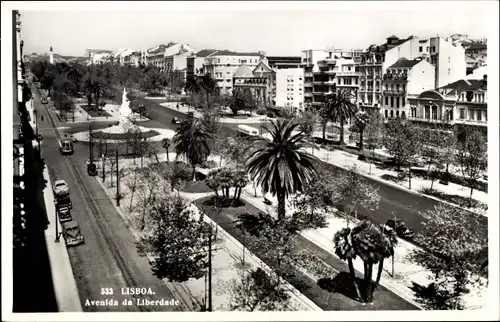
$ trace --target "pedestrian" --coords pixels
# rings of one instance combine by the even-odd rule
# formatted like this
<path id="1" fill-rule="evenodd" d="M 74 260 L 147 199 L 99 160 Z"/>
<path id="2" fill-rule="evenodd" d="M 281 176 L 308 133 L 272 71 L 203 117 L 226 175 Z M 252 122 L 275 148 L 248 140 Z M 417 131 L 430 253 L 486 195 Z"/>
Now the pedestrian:
<path id="1" fill-rule="evenodd" d="M 41 117 L 41 120 L 43 123 L 44 119 L 43 114 Z"/>
<path id="2" fill-rule="evenodd" d="M 176 109 L 179 109 L 179 105 L 178 102 L 176 107 L 178 108 Z"/>

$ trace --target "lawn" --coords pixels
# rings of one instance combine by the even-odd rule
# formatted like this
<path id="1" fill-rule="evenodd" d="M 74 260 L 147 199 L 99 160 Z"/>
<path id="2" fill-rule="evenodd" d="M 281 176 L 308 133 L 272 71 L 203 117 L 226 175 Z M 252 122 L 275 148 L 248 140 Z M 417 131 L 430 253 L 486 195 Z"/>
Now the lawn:
<path id="1" fill-rule="evenodd" d="M 105 111 L 98 109 L 95 108 L 95 106 L 84 105 L 80 105 L 80 107 L 86 111 L 91 117 L 110 117 L 111 115 Z"/>
<path id="2" fill-rule="evenodd" d="M 122 140 L 126 140 L 129 135 L 130 137 L 130 134 L 124 133 L 109 133 L 99 132 L 97 131 L 92 133 L 92 137 L 96 139 L 101 139 Z M 141 140 L 143 138 L 150 138 L 156 136 L 160 134 L 159 132 L 152 130 L 150 130 L 146 132 L 141 132 L 140 136 Z"/>
<path id="3" fill-rule="evenodd" d="M 181 192 L 192 193 L 204 193 L 214 191 L 206 185 L 205 180 L 206 176 L 202 173 L 196 170 L 196 182 L 193 182 L 191 178 L 183 182 L 180 189 Z M 189 165 L 179 161 L 177 161 L 179 165 L 190 173 L 192 170 Z M 166 162 L 162 162 L 152 165 L 155 167 L 160 167 L 165 168 L 169 164 Z M 174 162 L 170 162 L 170 166 L 174 164 Z M 164 178 L 167 179 L 169 178 Z"/>
<path id="4" fill-rule="evenodd" d="M 416 310 L 419 309 L 380 285 L 375 293 L 373 305 L 366 305 L 354 299 L 353 292 L 347 273 L 348 269 L 346 264 L 330 253 L 312 243 L 300 235 L 296 235 L 296 241 L 299 249 L 296 254 L 299 259 L 296 266 L 290 267 L 289 276 L 286 277 L 287 281 L 293 285 L 321 308 L 326 311 L 347 310 Z M 259 222 L 258 215 L 260 211 L 244 199 L 234 207 L 225 207 L 219 214 L 213 206 L 213 197 L 198 198 L 194 203 L 219 225 L 244 245 L 245 243 L 244 235 L 238 222 L 245 222 L 253 224 L 243 226 L 243 230 L 258 229 Z M 266 263 L 266 255 L 264 251 L 250 247 L 251 251 Z M 363 276 L 358 273 L 358 278 Z"/>

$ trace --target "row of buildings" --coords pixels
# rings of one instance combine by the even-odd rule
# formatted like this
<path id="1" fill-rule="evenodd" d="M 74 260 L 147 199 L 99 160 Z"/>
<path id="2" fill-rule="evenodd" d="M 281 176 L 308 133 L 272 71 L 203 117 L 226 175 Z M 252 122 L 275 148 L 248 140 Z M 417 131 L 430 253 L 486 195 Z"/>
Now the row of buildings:
<path id="1" fill-rule="evenodd" d="M 102 50 L 87 50 L 85 55 L 89 57 L 89 63 L 113 62 L 126 65 L 152 65 L 167 73 L 177 73 L 183 79 L 208 73 L 216 80 L 219 91 L 229 93 L 236 89 L 249 89 L 262 104 L 298 110 L 306 108 L 319 108 L 337 88 L 349 89 L 361 109 L 378 109 L 385 119 L 400 117 L 416 119 L 424 119 L 435 114 L 426 114 L 425 96 L 430 91 L 442 97 L 442 105 L 450 105 L 448 101 L 453 99 L 445 89 L 460 83 L 458 91 L 474 92 L 473 97 L 480 97 L 485 99 L 467 103 L 475 104 L 469 110 L 480 111 L 460 113 L 461 103 L 456 98 L 452 122 L 467 123 L 476 126 L 486 126 L 486 87 L 466 84 L 477 84 L 468 80 L 481 80 L 486 77 L 486 42 L 471 41 L 466 35 L 455 34 L 448 37 L 421 38 L 413 36 L 401 39 L 395 36 L 389 36 L 383 44 L 370 46 L 366 49 L 311 49 L 302 51 L 301 56 L 289 56 L 285 57 L 267 56 L 265 52 L 237 52 L 226 50 L 209 49 L 197 50 L 188 45 L 180 43 L 170 43 L 143 50 L 119 50 L 114 52 Z"/>

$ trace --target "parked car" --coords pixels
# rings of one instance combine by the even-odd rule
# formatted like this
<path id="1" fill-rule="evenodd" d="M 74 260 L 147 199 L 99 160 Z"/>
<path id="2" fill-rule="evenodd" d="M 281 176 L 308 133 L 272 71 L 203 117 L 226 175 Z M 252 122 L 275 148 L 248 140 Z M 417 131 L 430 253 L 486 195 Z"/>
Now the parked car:
<path id="1" fill-rule="evenodd" d="M 81 232 L 79 224 L 75 221 L 72 221 L 74 220 L 63 223 L 62 224 L 62 231 L 66 246 L 74 246 L 85 243 L 84 242 L 84 238 Z"/>
<path id="2" fill-rule="evenodd" d="M 61 224 L 72 220 L 72 215 L 71 217 L 70 208 L 67 206 L 63 206 L 65 207 L 61 207 L 55 211 L 58 211 L 58 214 L 59 220 Z"/>
<path id="3" fill-rule="evenodd" d="M 187 117 L 191 118 L 194 117 L 194 113 L 192 112 L 188 112 L 187 115 Z"/>
<path id="4" fill-rule="evenodd" d="M 53 189 L 55 195 L 67 194 L 69 192 L 69 188 L 67 184 L 64 180 L 58 180 L 56 181 L 55 181 Z"/>
<path id="5" fill-rule="evenodd" d="M 172 124 L 180 124 L 181 122 L 181 120 L 177 117 L 173 117 L 172 120 Z"/>
<path id="6" fill-rule="evenodd" d="M 399 219 L 388 219 L 386 223 L 386 228 L 393 229 L 400 238 L 411 238 L 415 235 L 413 229 L 409 228 L 404 221 L 403 221 Z"/>
<path id="7" fill-rule="evenodd" d="M 41 103 L 44 104 L 48 104 L 48 100 L 47 97 L 42 97 L 41 99 Z"/>

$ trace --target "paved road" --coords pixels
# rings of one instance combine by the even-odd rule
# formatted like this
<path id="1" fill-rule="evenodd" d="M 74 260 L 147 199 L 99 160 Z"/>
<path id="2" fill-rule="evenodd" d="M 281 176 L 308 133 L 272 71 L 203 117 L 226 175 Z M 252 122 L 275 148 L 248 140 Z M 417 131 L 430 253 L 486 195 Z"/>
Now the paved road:
<path id="1" fill-rule="evenodd" d="M 47 110 L 42 107 L 37 96 L 36 101 L 36 108 L 40 116 L 44 115 L 44 122 L 39 124 L 39 132 L 43 135 L 42 154 L 48 167 L 51 180 L 60 179 L 65 179 L 70 188 L 73 205 L 72 216 L 80 224 L 82 232 L 85 237 L 85 244 L 74 247 L 68 250 L 82 305 L 84 311 L 167 311 L 178 310 L 178 308 L 169 306 L 139 307 L 135 305 L 127 306 L 120 305 L 123 299 L 132 297 L 119 294 L 122 287 L 149 287 L 156 293 L 151 296 L 141 297 L 152 300 L 163 299 L 169 300 L 175 298 L 159 279 L 152 275 L 149 264 L 146 258 L 137 253 L 134 238 L 104 192 L 95 179 L 86 175 L 85 161 L 88 157 L 87 147 L 82 144 L 76 144 L 74 156 L 61 156 L 58 151 L 58 145 L 56 137 L 48 118 Z M 85 306 L 85 300 L 99 300 L 112 297 L 118 301 L 119 306 Z M 101 288 L 113 288 L 114 296 L 101 296 Z M 59 126 L 64 126 L 53 118 Z"/>
<path id="2" fill-rule="evenodd" d="M 393 218 L 393 211 L 397 217 L 405 221 L 409 227 L 413 228 L 417 232 L 421 230 L 423 218 L 418 213 L 433 208 L 440 203 L 434 200 L 410 193 L 392 186 L 381 183 L 379 181 L 368 179 L 370 183 L 379 189 L 379 193 L 381 197 L 379 208 L 373 211 L 366 209 L 361 210 L 361 216 L 366 216 L 378 223 L 384 224 L 389 218 Z M 164 107 L 151 100 L 149 101 L 153 103 L 149 115 L 151 124 L 157 127 L 175 129 L 171 122 L 172 117 L 186 118 L 184 114 Z M 227 135 L 232 135 L 237 128 L 237 124 L 222 123 L 223 132 Z M 487 218 L 483 216 L 478 216 L 481 224 L 484 228 L 485 235 L 487 232 Z M 346 171 L 331 164 L 330 169 L 335 173 Z M 258 124 L 252 126 L 258 127 Z"/>

